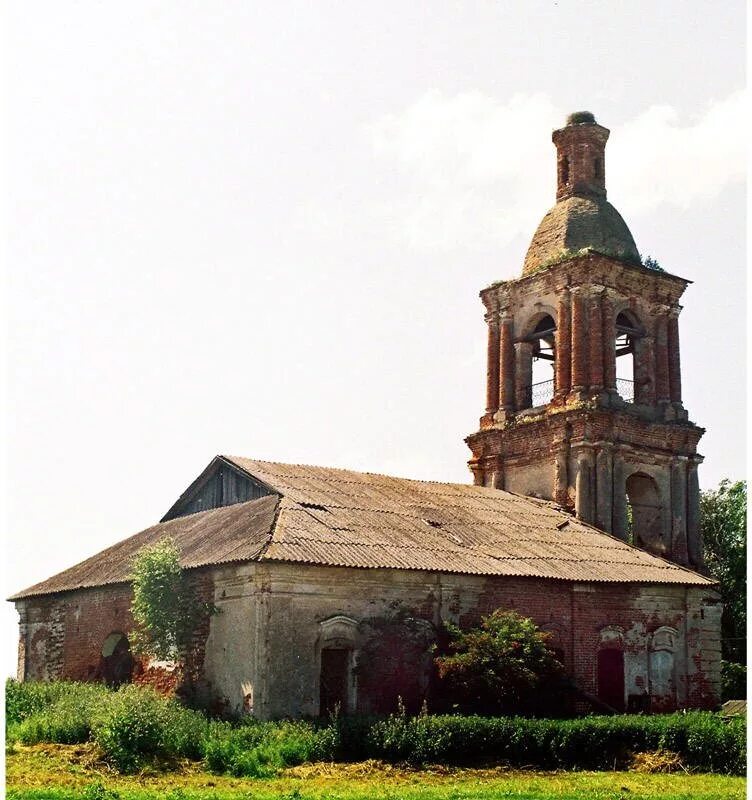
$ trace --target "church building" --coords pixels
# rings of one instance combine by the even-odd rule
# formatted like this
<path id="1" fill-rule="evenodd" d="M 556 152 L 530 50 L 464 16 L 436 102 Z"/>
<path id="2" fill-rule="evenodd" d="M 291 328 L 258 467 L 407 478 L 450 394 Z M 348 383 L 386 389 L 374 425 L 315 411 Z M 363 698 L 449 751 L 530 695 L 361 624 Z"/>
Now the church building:
<path id="1" fill-rule="evenodd" d="M 393 712 L 400 696 L 415 710 L 430 691 L 433 645 L 445 621 L 467 627 L 497 608 L 516 610 L 546 630 L 583 707 L 660 711 L 717 706 L 720 688 L 720 599 L 715 582 L 703 574 L 696 447 L 704 431 L 689 420 L 682 401 L 678 318 L 687 281 L 641 259 L 626 223 L 606 198 L 605 149 L 609 133 L 587 112 L 578 112 L 555 132 L 557 200 L 534 234 L 519 278 L 494 283 L 480 293 L 488 323 L 486 399 L 478 430 L 467 437 L 473 485 L 426 482 L 330 468 L 274 463 L 217 455 L 155 525 L 12 597 L 20 617 L 18 680 L 55 679 L 152 682 L 165 688 L 187 682 L 217 709 L 265 718 L 324 714 L 338 704 L 346 712 Z M 219 610 L 198 623 L 182 673 L 132 656 L 129 645 L 132 559 L 140 547 L 172 537 L 197 595 Z"/>

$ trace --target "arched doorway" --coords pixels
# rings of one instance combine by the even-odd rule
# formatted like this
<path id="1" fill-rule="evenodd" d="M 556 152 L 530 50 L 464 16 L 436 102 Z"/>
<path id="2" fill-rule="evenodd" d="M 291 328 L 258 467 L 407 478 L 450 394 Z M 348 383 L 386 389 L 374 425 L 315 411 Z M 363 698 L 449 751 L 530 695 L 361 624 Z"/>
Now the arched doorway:
<path id="1" fill-rule="evenodd" d="M 662 507 L 660 491 L 654 478 L 644 473 L 634 473 L 628 477 L 626 484 L 627 506 L 627 541 L 631 544 L 659 555 L 665 554 L 667 550 L 663 534 Z"/>
<path id="2" fill-rule="evenodd" d="M 101 651 L 102 661 L 102 678 L 107 685 L 114 687 L 131 681 L 134 663 L 127 637 L 122 632 L 113 632 L 106 638 Z"/>

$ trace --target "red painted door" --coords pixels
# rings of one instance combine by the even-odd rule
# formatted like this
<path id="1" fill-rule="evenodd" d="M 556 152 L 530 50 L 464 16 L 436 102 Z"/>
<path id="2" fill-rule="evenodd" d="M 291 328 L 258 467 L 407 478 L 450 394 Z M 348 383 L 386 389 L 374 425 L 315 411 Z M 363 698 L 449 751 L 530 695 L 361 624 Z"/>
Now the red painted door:
<path id="1" fill-rule="evenodd" d="M 625 692 L 624 669 L 624 653 L 618 649 L 603 649 L 598 652 L 597 666 L 598 670 L 598 698 L 619 712 L 624 710 L 624 696 Z"/>

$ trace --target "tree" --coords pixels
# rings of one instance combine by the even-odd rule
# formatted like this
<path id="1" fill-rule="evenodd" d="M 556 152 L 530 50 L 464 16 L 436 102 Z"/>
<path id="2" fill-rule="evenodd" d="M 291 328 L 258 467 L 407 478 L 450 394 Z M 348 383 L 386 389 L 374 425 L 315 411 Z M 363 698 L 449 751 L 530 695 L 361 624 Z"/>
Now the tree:
<path id="1" fill-rule="evenodd" d="M 746 481 L 732 483 L 725 478 L 715 491 L 706 491 L 701 493 L 700 507 L 705 561 L 710 574 L 718 580 L 724 608 L 722 618 L 722 653 L 724 659 L 742 664 L 746 662 Z"/>
<path id="2" fill-rule="evenodd" d="M 131 610 L 137 628 L 129 638 L 136 651 L 160 660 L 178 661 L 183 659 L 192 634 L 202 613 L 211 613 L 214 607 L 198 601 L 179 562 L 179 551 L 173 540 L 168 537 L 139 550 L 132 563 L 133 595 Z"/>
<path id="3" fill-rule="evenodd" d="M 480 626 L 464 632 L 451 625 L 447 626 L 449 655 L 442 655 L 435 659 L 445 695 L 461 710 L 467 712 L 503 714 L 528 711 L 541 703 L 563 674 L 563 668 L 546 644 L 549 634 L 539 630 L 533 621 L 514 612 L 499 610 L 482 619 Z"/>

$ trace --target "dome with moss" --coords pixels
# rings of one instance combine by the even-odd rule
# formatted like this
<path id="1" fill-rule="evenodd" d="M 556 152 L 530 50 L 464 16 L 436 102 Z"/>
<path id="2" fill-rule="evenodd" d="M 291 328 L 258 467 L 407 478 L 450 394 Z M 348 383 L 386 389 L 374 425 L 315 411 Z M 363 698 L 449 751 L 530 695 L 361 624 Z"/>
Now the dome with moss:
<path id="1" fill-rule="evenodd" d="M 574 195 L 560 201 L 544 216 L 533 237 L 524 262 L 522 275 L 528 275 L 544 267 L 584 250 L 591 250 L 629 262 L 639 264 L 640 256 L 631 233 L 618 211 L 603 197 Z"/>

